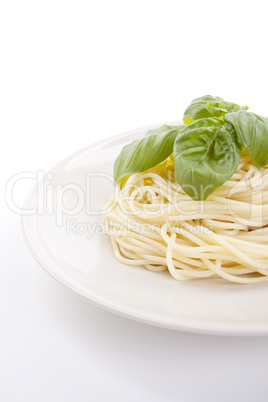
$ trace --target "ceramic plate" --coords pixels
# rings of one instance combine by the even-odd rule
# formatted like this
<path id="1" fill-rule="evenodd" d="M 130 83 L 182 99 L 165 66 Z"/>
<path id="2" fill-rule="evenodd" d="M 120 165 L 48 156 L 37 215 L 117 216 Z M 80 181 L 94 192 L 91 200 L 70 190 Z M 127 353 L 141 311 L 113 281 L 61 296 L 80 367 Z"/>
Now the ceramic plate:
<path id="1" fill-rule="evenodd" d="M 109 138 L 77 152 L 58 164 L 45 175 L 40 177 L 38 184 L 29 195 L 24 206 L 24 215 L 22 219 L 23 229 L 26 241 L 34 257 L 51 275 L 75 292 L 101 307 L 129 318 L 167 328 L 200 333 L 230 335 L 268 335 L 268 284 L 246 285 L 233 284 L 220 279 L 179 282 L 173 279 L 167 272 L 153 273 L 143 268 L 124 265 L 115 259 L 110 240 L 103 233 L 101 221 L 104 206 L 114 189 L 112 181 L 113 164 L 122 147 L 131 141 L 141 136 L 154 125 Z"/>

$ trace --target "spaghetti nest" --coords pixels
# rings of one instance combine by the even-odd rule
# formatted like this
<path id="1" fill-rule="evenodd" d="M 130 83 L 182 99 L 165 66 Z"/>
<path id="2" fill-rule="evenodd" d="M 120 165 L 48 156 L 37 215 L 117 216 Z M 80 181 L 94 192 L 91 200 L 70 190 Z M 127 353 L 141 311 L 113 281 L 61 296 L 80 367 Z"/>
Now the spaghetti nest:
<path id="1" fill-rule="evenodd" d="M 149 270 L 157 272 L 167 270 L 176 280 L 187 280 L 197 278 L 210 278 L 221 277 L 233 282 L 242 283 L 252 283 L 268 281 L 268 165 L 260 170 L 256 168 L 247 152 L 243 151 L 238 168 L 231 178 L 209 196 L 206 201 L 193 201 L 182 189 L 174 177 L 174 165 L 172 155 L 162 163 L 145 172 L 130 175 L 121 188 L 117 185 L 114 197 L 106 204 L 104 222 L 105 233 L 110 236 L 116 257 L 125 264 L 143 266 Z"/>

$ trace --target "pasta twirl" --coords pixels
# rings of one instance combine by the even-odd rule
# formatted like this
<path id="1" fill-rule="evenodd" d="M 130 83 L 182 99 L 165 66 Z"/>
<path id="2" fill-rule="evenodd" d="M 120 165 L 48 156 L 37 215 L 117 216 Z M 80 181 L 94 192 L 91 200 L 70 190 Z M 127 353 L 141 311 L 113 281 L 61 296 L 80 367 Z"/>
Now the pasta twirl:
<path id="1" fill-rule="evenodd" d="M 104 221 L 105 232 L 110 236 L 116 257 L 125 264 L 142 266 L 154 272 L 166 270 L 177 280 L 186 280 L 198 278 L 210 278 L 221 277 L 232 282 L 243 283 L 252 283 L 268 281 L 268 166 L 258 170 L 247 151 L 243 150 L 239 164 L 232 177 L 219 187 L 204 201 L 194 201 L 182 189 L 174 178 L 174 161 L 172 155 L 163 162 L 145 172 L 132 174 L 124 182 L 122 189 L 117 185 L 115 194 L 106 206 Z"/>

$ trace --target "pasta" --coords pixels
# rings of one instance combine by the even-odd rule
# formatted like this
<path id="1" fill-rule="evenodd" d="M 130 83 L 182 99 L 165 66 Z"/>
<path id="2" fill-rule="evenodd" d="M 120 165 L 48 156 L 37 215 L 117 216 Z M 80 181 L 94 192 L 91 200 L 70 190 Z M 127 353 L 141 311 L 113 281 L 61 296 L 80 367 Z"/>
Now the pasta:
<path id="1" fill-rule="evenodd" d="M 182 189 L 174 178 L 174 162 L 172 154 L 163 162 L 144 172 L 132 174 L 125 179 L 121 190 L 118 183 L 115 193 L 105 208 L 104 225 L 105 233 L 110 236 L 115 254 L 119 261 L 134 266 L 143 266 L 147 269 L 156 272 L 167 270 L 176 280 L 187 280 L 201 278 L 213 278 L 220 277 L 236 283 L 256 283 L 268 280 L 268 166 L 258 170 L 252 161 L 248 152 L 244 149 L 237 169 L 230 179 L 217 189 L 204 201 L 193 201 Z"/>

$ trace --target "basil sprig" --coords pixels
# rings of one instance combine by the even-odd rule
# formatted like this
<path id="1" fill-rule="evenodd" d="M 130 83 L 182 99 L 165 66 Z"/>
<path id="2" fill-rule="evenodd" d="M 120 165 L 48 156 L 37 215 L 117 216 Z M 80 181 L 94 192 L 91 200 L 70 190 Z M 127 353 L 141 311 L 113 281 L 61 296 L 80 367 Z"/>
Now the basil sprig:
<path id="1" fill-rule="evenodd" d="M 232 102 L 228 102 L 217 96 L 205 95 L 206 96 L 199 97 L 193 100 L 187 108 L 184 113 L 183 120 L 185 124 L 189 124 L 197 120 L 202 118 L 213 117 L 222 117 L 226 113 L 241 110 L 245 110 L 249 108 L 246 106 L 242 107 Z"/>
<path id="2" fill-rule="evenodd" d="M 163 126 L 148 131 L 145 137 L 134 141 L 123 148 L 115 162 L 114 167 L 114 179 L 115 183 L 126 176 L 136 173 L 143 172 L 151 168 L 164 161 L 168 157 L 170 156 L 173 151 L 173 144 L 179 132 L 184 126 L 182 125 L 177 126 L 163 125 Z"/>
<path id="3" fill-rule="evenodd" d="M 176 180 L 187 194 L 194 200 L 204 200 L 217 188 L 226 182 L 233 174 L 237 168 L 241 155 L 241 146 L 237 140 L 234 128 L 230 124 L 224 123 L 220 118 L 203 118 L 185 127 L 180 133 L 175 140 L 173 153 L 174 157 L 175 173 Z"/>
<path id="4" fill-rule="evenodd" d="M 268 164 L 268 119 L 253 113 L 247 112 L 248 106 L 241 107 L 233 102 L 228 102 L 219 97 L 206 95 L 193 100 L 186 110 L 183 118 L 185 125 L 177 126 L 165 125 L 147 132 L 146 136 L 124 147 L 115 162 L 114 167 L 114 180 L 122 185 L 126 177 L 134 173 L 143 172 L 162 162 L 173 152 L 174 159 L 175 179 L 193 200 L 204 200 L 217 188 L 222 185 L 233 175 L 240 161 L 242 146 L 247 149 L 256 167 L 260 169 Z"/>

